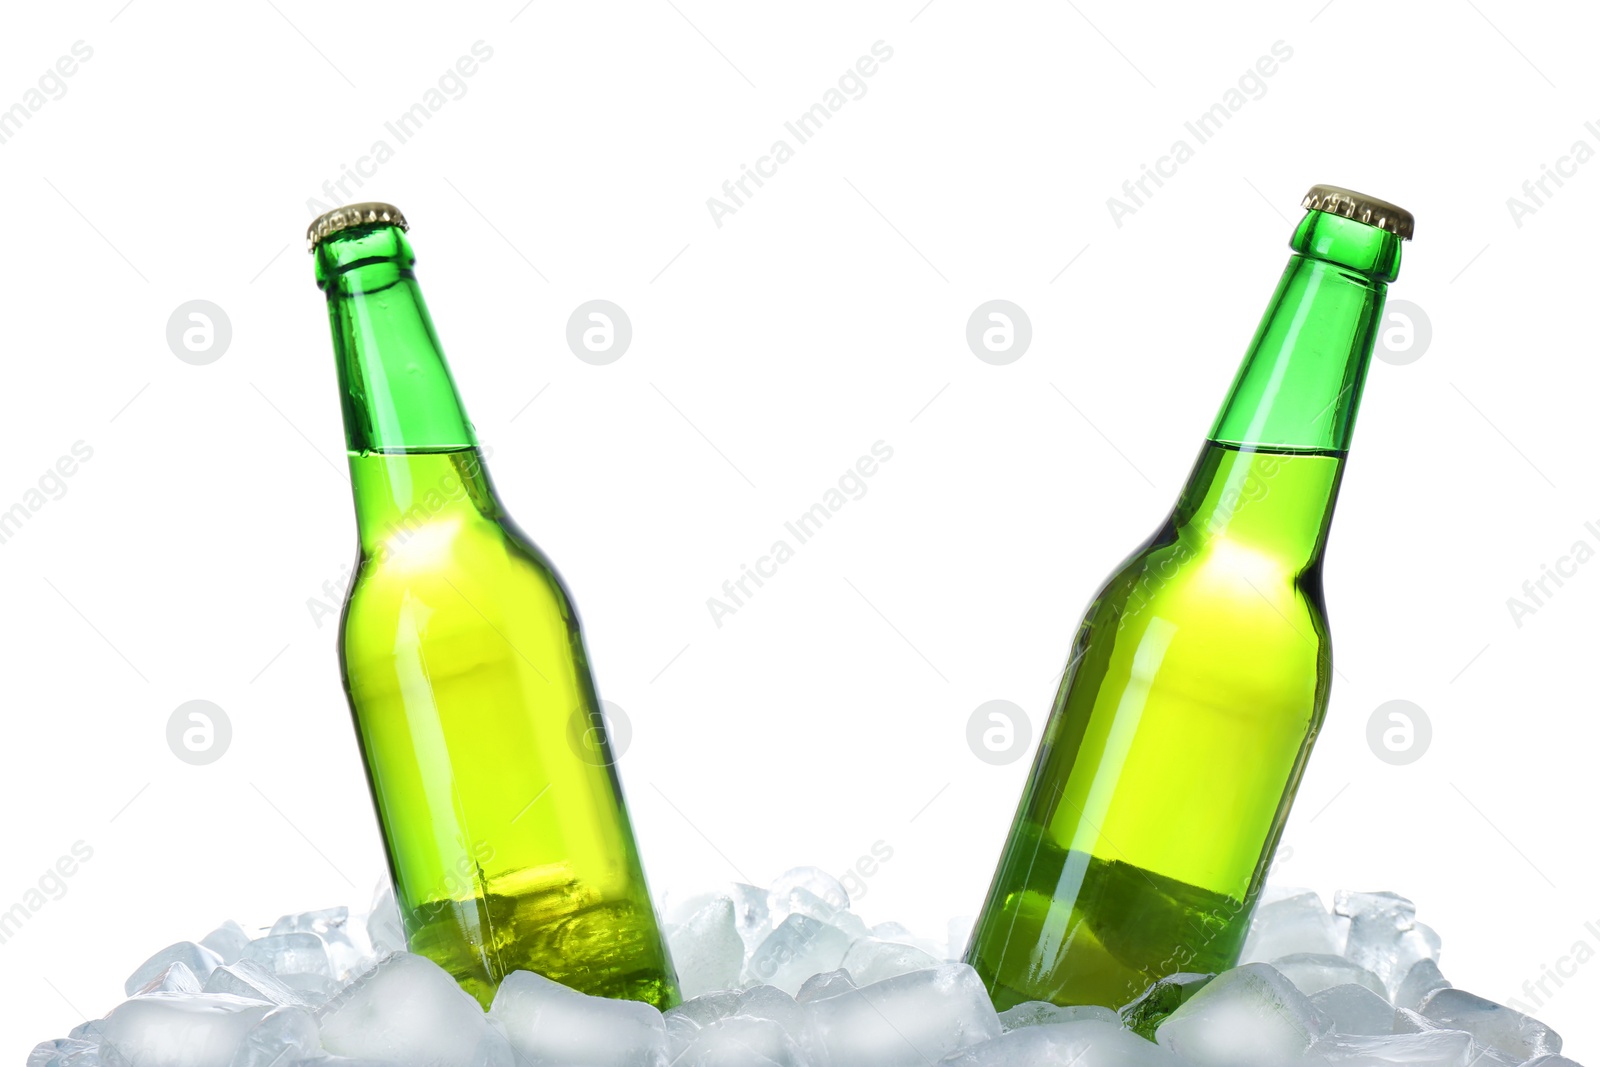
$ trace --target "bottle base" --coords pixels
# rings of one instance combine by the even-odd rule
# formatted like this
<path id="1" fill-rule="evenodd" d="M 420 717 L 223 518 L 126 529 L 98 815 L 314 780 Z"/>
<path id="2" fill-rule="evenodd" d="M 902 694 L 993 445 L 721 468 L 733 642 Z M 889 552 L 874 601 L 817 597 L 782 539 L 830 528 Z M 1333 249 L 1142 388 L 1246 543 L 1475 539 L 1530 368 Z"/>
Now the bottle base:
<path id="1" fill-rule="evenodd" d="M 413 909 L 407 925 L 409 950 L 437 962 L 487 1009 L 503 977 L 517 969 L 534 972 L 590 995 L 642 1001 L 665 1011 L 681 1002 L 677 980 L 650 903 L 616 900 L 584 904 L 576 902 L 577 886 L 517 896 L 490 893 L 465 900 L 432 901 Z"/>

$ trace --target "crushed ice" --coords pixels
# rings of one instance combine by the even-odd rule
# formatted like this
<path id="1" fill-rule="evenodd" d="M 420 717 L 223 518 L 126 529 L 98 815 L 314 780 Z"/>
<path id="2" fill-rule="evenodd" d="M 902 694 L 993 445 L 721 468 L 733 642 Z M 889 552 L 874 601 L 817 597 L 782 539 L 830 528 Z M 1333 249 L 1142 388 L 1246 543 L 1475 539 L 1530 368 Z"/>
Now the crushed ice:
<path id="1" fill-rule="evenodd" d="M 167 946 L 138 967 L 124 984 L 128 999 L 107 1014 L 33 1050 L 27 1067 L 900 1067 L 1033 1067 L 1282 1067 L 1298 1063 L 1367 1067 L 1569 1067 L 1558 1034 L 1531 1017 L 1449 986 L 1438 968 L 1439 937 L 1416 919 L 1412 902 L 1391 893 L 1339 893 L 1331 912 L 1313 892 L 1272 890 L 1257 911 L 1241 967 L 1214 977 L 1180 974 L 1162 980 L 1121 1010 L 1030 1003 L 996 1014 L 976 973 L 958 961 L 968 931 L 955 921 L 942 941 L 916 937 L 898 924 L 864 925 L 838 881 L 816 868 L 797 868 L 766 889 L 739 885 L 679 902 L 665 917 L 686 1003 L 663 1014 L 648 1005 L 586 996 L 534 974 L 516 971 L 503 982 L 487 1014 L 434 963 L 403 951 L 393 897 L 384 889 L 367 916 L 353 920 L 345 907 L 284 917 L 256 938 L 231 921 L 198 940 Z"/>

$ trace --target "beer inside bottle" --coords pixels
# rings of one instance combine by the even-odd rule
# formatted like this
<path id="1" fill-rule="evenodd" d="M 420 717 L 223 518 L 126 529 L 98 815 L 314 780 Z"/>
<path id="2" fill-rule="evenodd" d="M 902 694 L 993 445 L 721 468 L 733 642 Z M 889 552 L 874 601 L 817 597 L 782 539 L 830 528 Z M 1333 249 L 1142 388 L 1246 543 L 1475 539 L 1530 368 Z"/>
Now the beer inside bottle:
<path id="1" fill-rule="evenodd" d="M 1331 655 L 1320 564 L 1388 283 L 1395 278 L 1412 217 L 1391 205 L 1333 187 L 1317 186 L 1291 239 L 1292 255 L 1224 405 L 1170 516 L 1109 578 L 1086 612 L 994 880 L 966 954 L 1001 1009 L 1031 1000 L 1119 1007 L 1173 972 L 1216 972 L 1236 965 L 1256 901 L 1323 716 L 1330 688 Z"/>
<path id="2" fill-rule="evenodd" d="M 418 287 L 403 217 L 388 205 L 365 204 L 324 215 L 311 228 L 317 280 L 326 295 L 336 357 L 359 535 L 359 558 L 339 628 L 341 665 L 410 949 L 439 963 L 485 1006 L 507 972 L 535 971 L 586 993 L 643 1000 L 665 1009 L 679 1001 L 677 982 L 649 895 L 571 599 L 551 564 L 507 516 L 492 486 Z"/>

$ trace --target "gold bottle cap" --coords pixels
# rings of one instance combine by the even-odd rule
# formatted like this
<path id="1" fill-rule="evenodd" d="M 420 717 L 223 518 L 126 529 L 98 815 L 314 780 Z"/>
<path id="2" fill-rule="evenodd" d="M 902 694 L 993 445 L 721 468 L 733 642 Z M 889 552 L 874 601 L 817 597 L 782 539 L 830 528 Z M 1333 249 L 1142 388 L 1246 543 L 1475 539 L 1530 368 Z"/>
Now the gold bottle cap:
<path id="1" fill-rule="evenodd" d="M 393 225 L 404 231 L 408 230 L 408 224 L 400 210 L 390 204 L 379 202 L 362 202 L 337 208 L 318 217 L 311 223 L 307 231 L 308 251 L 314 250 L 318 243 L 336 233 L 356 226 L 379 224 Z"/>
<path id="2" fill-rule="evenodd" d="M 1403 240 L 1413 239 L 1414 219 L 1411 213 L 1389 202 L 1337 186 L 1319 184 L 1313 186 L 1302 201 L 1302 207 L 1340 215 L 1391 232 Z"/>

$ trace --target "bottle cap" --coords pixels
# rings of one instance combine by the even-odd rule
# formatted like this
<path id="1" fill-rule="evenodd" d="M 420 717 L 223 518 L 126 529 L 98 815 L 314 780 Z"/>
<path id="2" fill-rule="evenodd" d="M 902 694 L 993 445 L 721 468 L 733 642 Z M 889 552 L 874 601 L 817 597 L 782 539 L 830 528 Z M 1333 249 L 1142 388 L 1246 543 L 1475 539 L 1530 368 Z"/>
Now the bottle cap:
<path id="1" fill-rule="evenodd" d="M 1313 186 L 1303 199 L 1301 207 L 1339 215 L 1391 232 L 1403 240 L 1413 239 L 1414 219 L 1411 213 L 1389 202 L 1337 186 L 1319 184 Z"/>
<path id="2" fill-rule="evenodd" d="M 408 224 L 400 210 L 390 204 L 379 202 L 362 202 L 337 208 L 318 217 L 311 223 L 307 231 L 308 251 L 313 250 L 319 242 L 341 231 L 358 226 L 379 224 L 396 226 L 403 231 L 408 230 Z"/>

